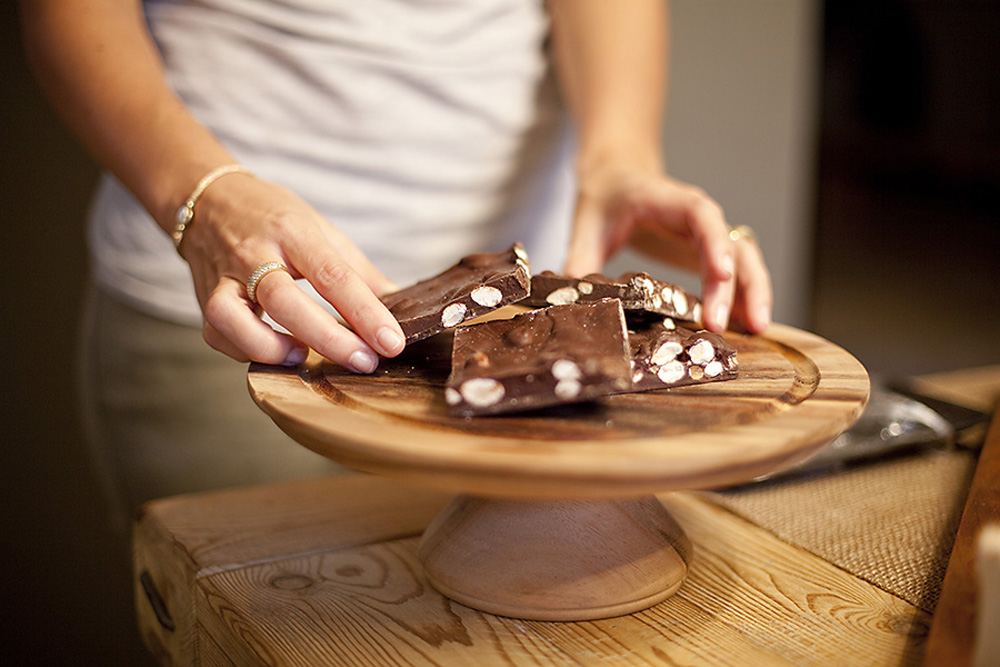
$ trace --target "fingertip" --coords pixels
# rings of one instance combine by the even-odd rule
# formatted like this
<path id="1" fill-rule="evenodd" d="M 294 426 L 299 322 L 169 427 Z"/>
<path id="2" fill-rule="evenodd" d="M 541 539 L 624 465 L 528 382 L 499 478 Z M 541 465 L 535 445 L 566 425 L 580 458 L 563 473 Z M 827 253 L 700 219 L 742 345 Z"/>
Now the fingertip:
<path id="1" fill-rule="evenodd" d="M 704 318 L 702 323 L 705 329 L 716 333 L 720 333 L 726 330 L 729 316 L 728 309 L 724 304 L 718 304 L 710 308 L 706 308 L 704 312 Z"/>
<path id="2" fill-rule="evenodd" d="M 764 304 L 753 309 L 751 313 L 749 325 L 753 333 L 761 333 L 767 329 L 771 323 L 771 309 L 768 305 Z"/>
<path id="3" fill-rule="evenodd" d="M 702 304 L 703 324 L 707 330 L 717 333 L 724 332 L 729 326 L 730 319 L 733 315 L 733 308 L 734 286 L 732 281 L 705 281 L 702 286 L 703 292 Z"/>
<path id="4" fill-rule="evenodd" d="M 362 374 L 369 374 L 375 371 L 378 366 L 378 358 L 371 350 L 361 349 L 352 353 L 348 359 L 347 367 L 354 372 Z"/>
<path id="5" fill-rule="evenodd" d="M 405 346 L 405 338 L 399 328 L 386 325 L 378 330 L 375 336 L 375 341 L 382 355 L 388 357 L 393 357 L 401 353 Z"/>
<path id="6" fill-rule="evenodd" d="M 286 357 L 282 365 L 289 366 L 295 366 L 302 363 L 307 359 L 309 352 L 309 348 L 300 346 L 292 349 Z"/>
<path id="7" fill-rule="evenodd" d="M 730 310 L 729 305 L 724 302 L 716 304 L 713 311 L 713 324 L 715 328 L 714 331 L 720 332 L 725 330 L 729 324 Z"/>

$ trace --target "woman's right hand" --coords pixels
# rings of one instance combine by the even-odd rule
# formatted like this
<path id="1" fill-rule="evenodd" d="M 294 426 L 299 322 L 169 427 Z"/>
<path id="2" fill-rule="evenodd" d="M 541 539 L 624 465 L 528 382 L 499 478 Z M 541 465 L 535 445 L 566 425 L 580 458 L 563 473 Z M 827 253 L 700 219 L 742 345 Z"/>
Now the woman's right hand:
<path id="1" fill-rule="evenodd" d="M 309 205 L 287 189 L 241 172 L 220 177 L 208 187 L 196 203 L 194 218 L 185 231 L 179 250 L 191 267 L 196 292 L 204 317 L 203 336 L 209 345 L 237 360 L 290 365 L 304 360 L 309 346 L 325 357 L 358 373 L 371 373 L 378 365 L 378 355 L 392 357 L 402 352 L 405 342 L 400 326 L 376 295 L 393 290 L 395 286 L 370 262 L 356 246 Z M 246 283 L 255 268 L 268 261 L 281 262 L 289 271 L 270 271 L 259 280 L 255 292 L 257 304 L 248 299 Z M 337 311 L 350 328 L 343 325 L 297 286 L 293 279 L 305 278 Z M 265 313 L 289 333 L 280 333 L 260 318 Z"/>

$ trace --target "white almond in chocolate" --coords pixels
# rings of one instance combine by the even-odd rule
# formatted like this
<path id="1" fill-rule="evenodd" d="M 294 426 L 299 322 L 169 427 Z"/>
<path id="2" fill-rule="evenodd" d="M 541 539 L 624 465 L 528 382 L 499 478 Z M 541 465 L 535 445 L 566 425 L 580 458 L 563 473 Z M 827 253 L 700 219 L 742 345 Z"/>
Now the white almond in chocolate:
<path id="1" fill-rule="evenodd" d="M 682 315 L 687 313 L 688 305 L 688 301 L 684 293 L 679 290 L 673 292 L 672 303 L 675 310 Z"/>
<path id="2" fill-rule="evenodd" d="M 461 395 L 467 403 L 479 407 L 484 407 L 496 404 L 503 398 L 506 393 L 503 384 L 495 379 L 489 378 L 473 378 L 463 383 L 460 388 Z"/>
<path id="3" fill-rule="evenodd" d="M 640 289 L 646 296 L 653 296 L 655 291 L 652 280 L 644 276 L 636 277 L 635 283 L 638 289 Z"/>
<path id="4" fill-rule="evenodd" d="M 552 375 L 558 380 L 578 380 L 582 375 L 580 367 L 573 361 L 566 359 L 561 359 L 554 362 L 551 368 Z"/>
<path id="5" fill-rule="evenodd" d="M 513 248 L 513 251 L 517 259 L 527 265 L 530 264 L 529 258 L 527 253 L 524 249 L 520 244 L 516 244 Z"/>
<path id="6" fill-rule="evenodd" d="M 711 361 L 715 358 L 716 352 L 712 343 L 706 340 L 700 340 L 688 349 L 688 355 L 692 362 L 699 365 L 704 365 Z"/>
<path id="7" fill-rule="evenodd" d="M 665 384 L 673 384 L 684 378 L 686 371 L 685 365 L 682 362 L 674 360 L 664 365 L 657 371 L 657 377 Z"/>
<path id="8" fill-rule="evenodd" d="M 474 302 L 482 306 L 491 307 L 498 305 L 502 299 L 503 296 L 501 291 L 495 287 L 484 285 L 472 290 L 471 297 Z"/>
<path id="9" fill-rule="evenodd" d="M 465 304 L 456 302 L 449 305 L 442 311 L 441 322 L 444 327 L 449 328 L 456 326 L 462 322 L 465 316 L 467 309 Z"/>
<path id="10" fill-rule="evenodd" d="M 654 352 L 651 357 L 651 363 L 657 366 L 660 366 L 674 359 L 683 351 L 683 347 L 681 343 L 676 341 L 667 341 L 660 345 Z"/>
<path id="11" fill-rule="evenodd" d="M 546 298 L 547 302 L 552 305 L 563 305 L 573 303 L 579 300 L 580 294 L 577 289 L 571 286 L 565 286 L 550 292 Z"/>
<path id="12" fill-rule="evenodd" d="M 571 400 L 576 398 L 580 393 L 582 389 L 582 385 L 580 381 L 575 379 L 563 379 L 558 382 L 555 387 L 554 390 L 555 395 L 564 400 Z"/>

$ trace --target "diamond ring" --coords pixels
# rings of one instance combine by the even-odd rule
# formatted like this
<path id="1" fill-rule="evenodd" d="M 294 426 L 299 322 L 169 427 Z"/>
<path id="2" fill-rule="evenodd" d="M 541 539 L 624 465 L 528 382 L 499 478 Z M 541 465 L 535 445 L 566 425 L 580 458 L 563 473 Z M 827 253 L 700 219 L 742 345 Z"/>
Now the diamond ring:
<path id="1" fill-rule="evenodd" d="M 274 271 L 280 270 L 290 274 L 289 269 L 282 263 L 278 261 L 268 261 L 257 266 L 250 275 L 246 284 L 246 290 L 248 299 L 253 303 L 257 303 L 256 292 L 257 287 L 261 279 L 266 275 Z"/>

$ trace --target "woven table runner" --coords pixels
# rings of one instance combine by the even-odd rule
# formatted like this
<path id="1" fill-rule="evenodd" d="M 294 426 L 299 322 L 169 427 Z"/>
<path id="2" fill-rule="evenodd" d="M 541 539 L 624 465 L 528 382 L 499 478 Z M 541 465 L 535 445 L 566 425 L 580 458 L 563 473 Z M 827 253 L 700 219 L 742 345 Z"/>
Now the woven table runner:
<path id="1" fill-rule="evenodd" d="M 934 612 L 976 463 L 976 452 L 955 451 L 927 453 L 863 466 L 826 476 L 770 482 L 700 495 L 776 535 L 780 539 L 800 547 L 926 611 Z"/>

